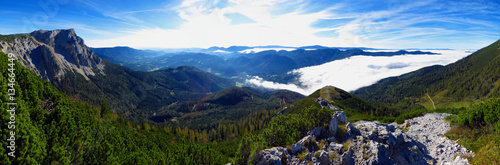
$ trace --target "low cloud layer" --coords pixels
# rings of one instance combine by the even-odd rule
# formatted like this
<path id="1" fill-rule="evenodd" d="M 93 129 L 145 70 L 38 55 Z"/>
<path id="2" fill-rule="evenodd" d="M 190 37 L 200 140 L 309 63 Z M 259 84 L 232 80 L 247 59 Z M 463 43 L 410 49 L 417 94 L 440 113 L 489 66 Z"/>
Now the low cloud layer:
<path id="1" fill-rule="evenodd" d="M 434 53 L 442 53 L 439 55 L 403 55 L 388 57 L 356 56 L 346 59 L 333 61 L 325 64 L 298 69 L 291 72 L 300 74 L 299 82 L 306 87 L 302 88 L 294 84 L 282 84 L 266 81 L 258 77 L 254 77 L 246 81 L 246 83 L 258 86 L 276 89 L 286 89 L 298 92 L 305 95 L 309 95 L 316 90 L 328 85 L 331 85 L 348 91 L 352 91 L 362 87 L 370 85 L 384 78 L 401 75 L 413 71 L 417 70 L 423 67 L 434 65 L 446 65 L 454 62 L 470 54 L 464 50 L 433 50 Z"/>

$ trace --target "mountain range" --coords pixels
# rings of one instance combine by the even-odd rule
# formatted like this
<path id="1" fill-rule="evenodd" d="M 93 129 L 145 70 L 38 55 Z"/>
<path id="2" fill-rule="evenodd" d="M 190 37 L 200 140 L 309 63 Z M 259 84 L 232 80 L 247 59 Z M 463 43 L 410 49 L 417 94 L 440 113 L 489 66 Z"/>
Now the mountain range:
<path id="1" fill-rule="evenodd" d="M 22 64 L 40 77 L 49 81 L 60 90 L 70 96 L 76 101 L 84 101 L 96 106 L 105 101 L 115 113 L 119 113 L 132 120 L 151 119 L 152 122 L 161 122 L 174 120 L 173 124 L 179 123 L 194 126 L 204 125 L 221 122 L 234 122 L 258 110 L 279 108 L 283 102 L 293 102 L 304 97 L 297 93 L 283 90 L 279 92 L 267 92 L 254 89 L 222 90 L 227 88 L 236 86 L 235 82 L 187 65 L 178 65 L 148 72 L 134 70 L 115 64 L 109 61 L 117 62 L 111 57 L 124 60 L 154 59 L 159 52 L 138 50 L 125 47 L 120 47 L 109 49 L 93 49 L 99 53 L 103 53 L 109 56 L 96 54 L 84 44 L 83 40 L 77 36 L 73 28 L 68 30 L 36 31 L 29 34 L 4 35 L 0 36 L 0 44 L 4 53 L 13 53 Z M 220 101 L 210 101 L 213 94 L 225 98 L 231 98 L 242 93 L 251 94 L 252 99 L 244 99 L 232 104 L 226 104 Z M 208 59 L 215 56 L 204 54 L 185 54 L 185 56 L 175 56 L 170 58 L 173 63 L 187 59 Z M 205 64 L 208 66 L 213 65 L 224 60 L 220 60 Z M 195 118 L 204 119 L 205 122 L 195 122 Z M 109 59 L 101 59 L 102 56 Z M 195 64 L 187 62 L 183 64 Z"/>
<path id="2" fill-rule="evenodd" d="M 5 35 L 0 37 L 0 44 L 4 53 L 13 53 L 22 64 L 40 77 L 49 81 L 60 90 L 77 100 L 85 101 L 98 106 L 103 100 L 110 103 L 111 108 L 117 112 L 121 112 L 128 116 L 140 115 L 140 110 L 156 110 L 163 106 L 167 106 L 173 103 L 200 97 L 207 93 L 218 91 L 236 85 L 233 81 L 210 74 L 189 66 L 183 66 L 150 72 L 135 71 L 103 60 L 85 45 L 82 39 L 76 35 L 73 29 L 68 30 L 36 31 L 29 34 Z"/>
<path id="3" fill-rule="evenodd" d="M 423 54 L 432 55 L 437 53 L 428 52 L 399 50 L 395 52 L 368 52 L 369 48 L 334 48 L 318 46 L 299 47 L 289 51 L 283 50 L 277 51 L 270 48 L 277 48 L 292 49 L 292 47 L 278 46 L 246 47 L 248 46 L 233 46 L 228 48 L 214 47 L 197 52 L 189 52 L 167 53 L 147 51 L 124 47 L 104 48 L 91 48 L 94 52 L 104 59 L 135 70 L 148 71 L 180 66 L 185 65 L 193 66 L 202 70 L 208 72 L 243 83 L 248 76 L 258 76 L 264 78 L 265 80 L 283 83 L 293 83 L 296 76 L 287 74 L 289 72 L 296 69 L 323 64 L 331 61 L 343 59 L 358 55 L 373 56 L 390 56 L 412 54 L 416 55 Z M 269 50 L 246 53 L 239 51 L 256 48 L 271 49 Z M 231 53 L 230 57 L 227 53 L 211 53 L 219 50 Z"/>
<path id="4" fill-rule="evenodd" d="M 73 29 L 47 31 L 41 30 L 26 34 L 0 35 L 0 59 L 3 63 L 12 63 L 17 82 L 12 85 L 16 92 L 17 110 L 16 159 L 1 154 L 0 163 L 5 164 L 180 164 L 271 163 L 276 160 L 287 161 L 286 154 L 295 162 L 308 163 L 318 159 L 324 162 L 348 162 L 350 157 L 357 162 L 379 161 L 414 162 L 414 158 L 432 160 L 421 146 L 414 140 L 408 143 L 400 125 L 361 122 L 368 128 L 355 128 L 350 122 L 361 120 L 377 120 L 381 122 L 401 122 L 428 112 L 443 112 L 457 114 L 447 118 L 453 125 L 452 131 L 445 137 L 454 139 L 478 154 L 472 160 L 489 158 L 500 150 L 496 137 L 500 127 L 498 105 L 500 74 L 500 40 L 454 63 L 444 66 L 430 66 L 400 76 L 387 78 L 372 85 L 349 93 L 339 88 L 328 86 L 320 89 L 308 96 L 286 90 L 271 91 L 247 87 L 237 87 L 236 78 L 242 74 L 261 75 L 276 82 L 293 80 L 283 74 L 297 68 L 311 66 L 356 55 L 385 56 L 408 54 L 434 54 L 420 51 L 372 52 L 355 49 L 344 50 L 317 46 L 290 51 L 267 51 L 247 53 L 237 52 L 250 47 L 230 47 L 225 50 L 234 52 L 234 57 L 197 53 L 163 53 L 155 51 L 138 50 L 126 47 L 104 48 L 89 48 Z M 8 65 L 1 65 L 2 95 L 0 101 L 3 105 L 9 102 L 7 95 L 9 71 Z M 2 133 L 10 132 L 6 123 L 10 122 L 9 114 L 4 113 L 0 119 Z M 404 146 L 397 150 L 418 155 L 400 158 L 401 154 L 382 144 Z M 9 60 L 8 53 L 14 54 L 16 60 Z M 408 128 L 417 123 L 407 122 L 404 127 Z M 5 141 L 0 141 L 3 146 L 10 145 Z M 464 108 L 471 103 L 477 103 L 469 108 Z M 387 158 L 376 155 L 392 155 Z M 5 146 L 0 152 L 7 153 Z"/>

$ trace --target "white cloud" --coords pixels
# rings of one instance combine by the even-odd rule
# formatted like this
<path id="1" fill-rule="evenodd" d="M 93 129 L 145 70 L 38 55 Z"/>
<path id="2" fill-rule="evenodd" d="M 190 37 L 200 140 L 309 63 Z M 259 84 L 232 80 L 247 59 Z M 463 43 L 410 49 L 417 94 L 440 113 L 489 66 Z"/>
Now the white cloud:
<path id="1" fill-rule="evenodd" d="M 238 53 L 242 53 L 247 54 L 252 53 L 256 53 L 264 51 L 272 50 L 279 51 L 283 50 L 286 51 L 292 51 L 297 49 L 295 48 L 253 48 L 251 49 L 247 49 L 240 51 L 238 51 Z"/>
<path id="2" fill-rule="evenodd" d="M 309 1 L 265 0 L 230 0 L 226 1 L 214 0 L 207 1 L 195 0 L 184 0 L 180 5 L 154 9 L 148 9 L 110 14 L 102 11 L 104 15 L 123 21 L 125 25 L 133 24 L 137 29 L 121 37 L 102 40 L 96 39 L 87 39 L 87 44 L 93 47 L 128 46 L 139 48 L 187 48 L 196 47 L 207 48 L 213 46 L 229 46 L 238 45 L 253 46 L 272 45 L 295 46 L 318 45 L 344 47 L 358 46 L 363 47 L 388 48 L 400 49 L 405 48 L 478 48 L 492 42 L 496 39 L 496 28 L 494 19 L 486 19 L 477 17 L 467 9 L 474 7 L 463 5 L 468 3 L 451 3 L 432 0 L 414 1 L 382 1 L 377 3 L 362 1 L 323 2 L 317 3 Z M 156 22 L 176 22 L 176 29 L 159 28 L 155 25 L 141 19 L 141 15 L 135 13 L 149 11 L 160 12 L 176 12 L 182 20 L 173 21 L 161 15 L 156 17 L 164 19 Z M 243 24 L 231 24 L 232 20 L 224 15 L 237 13 L 252 20 Z M 321 20 L 336 20 L 342 18 L 351 18 L 344 20 L 339 20 L 338 24 L 310 27 L 314 23 Z M 486 7 L 492 5 L 479 4 L 488 9 L 481 12 L 493 12 L 494 7 Z M 462 15 L 449 17 L 457 11 L 462 11 Z M 480 33 L 472 28 L 478 28 L 483 29 Z M 463 38 L 467 38 L 470 42 L 463 42 Z M 450 8 L 441 10 L 445 6 Z M 326 32 L 332 32 L 328 36 Z"/>
<path id="3" fill-rule="evenodd" d="M 287 89 L 298 92 L 305 95 L 309 95 L 316 90 L 328 85 L 336 86 L 347 91 L 355 90 L 361 87 L 370 85 L 384 78 L 396 76 L 416 70 L 426 66 L 437 65 L 446 65 L 456 61 L 470 54 L 463 50 L 434 50 L 431 52 L 440 53 L 442 55 L 403 55 L 388 57 L 358 56 L 354 56 L 348 59 L 338 60 L 326 63 L 321 65 L 303 68 L 294 71 L 292 72 L 301 74 L 299 81 L 307 88 L 301 88 L 293 84 L 282 84 L 265 81 L 260 78 L 254 78 L 247 80 L 247 83 L 260 86 L 276 89 Z"/>
<path id="4" fill-rule="evenodd" d="M 117 38 L 102 40 L 90 40 L 86 43 L 93 47 L 107 47 L 121 45 L 131 46 L 137 48 L 181 48 L 196 47 L 207 48 L 213 46 L 222 46 L 243 45 L 250 46 L 273 45 L 299 46 L 310 45 L 341 46 L 352 46 L 349 38 L 357 39 L 356 37 L 350 36 L 342 36 L 340 40 L 335 38 L 324 38 L 316 36 L 315 33 L 326 30 L 310 27 L 312 23 L 320 19 L 330 18 L 334 16 L 324 11 L 320 11 L 313 13 L 303 13 L 296 11 L 291 11 L 287 13 L 273 16 L 272 11 L 273 6 L 283 1 L 264 0 L 254 1 L 232 0 L 227 7 L 221 8 L 207 8 L 196 0 L 183 1 L 178 12 L 180 17 L 186 21 L 177 29 L 171 29 L 151 28 L 134 31 L 129 35 Z M 231 20 L 223 15 L 230 13 L 239 13 L 255 21 L 254 23 L 239 24 L 235 25 L 231 24 Z"/>

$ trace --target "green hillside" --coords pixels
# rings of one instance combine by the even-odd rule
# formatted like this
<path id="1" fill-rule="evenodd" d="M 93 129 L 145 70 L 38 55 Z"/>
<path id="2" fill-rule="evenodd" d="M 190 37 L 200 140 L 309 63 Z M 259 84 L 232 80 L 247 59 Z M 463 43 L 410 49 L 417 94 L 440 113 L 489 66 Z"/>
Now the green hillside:
<path id="1" fill-rule="evenodd" d="M 69 95 L 75 100 L 81 100 L 89 103 L 93 105 L 100 105 L 102 99 L 111 104 L 109 105 L 114 111 L 122 113 L 126 116 L 137 119 L 140 116 L 147 116 L 152 114 L 157 110 L 175 103 L 195 99 L 202 96 L 207 93 L 218 91 L 236 85 L 233 81 L 210 74 L 189 66 L 184 66 L 150 72 L 146 72 L 136 71 L 120 66 L 105 61 L 105 75 L 97 74 L 94 76 L 89 76 L 90 81 L 85 80 L 80 74 L 70 74 L 55 85 L 59 89 Z"/>
<path id="2" fill-rule="evenodd" d="M 216 125 L 220 123 L 229 124 L 236 124 L 242 119 L 254 113 L 268 111 L 274 113 L 278 110 L 305 97 L 305 96 L 295 92 L 284 90 L 280 90 L 271 92 L 263 93 L 256 91 L 251 88 L 244 88 L 230 87 L 214 93 L 208 94 L 199 99 L 195 99 L 188 101 L 178 103 L 170 106 L 166 109 L 161 110 L 154 116 L 150 117 L 150 119 L 156 122 L 165 122 L 171 125 L 177 125 L 188 126 L 197 129 L 210 129 L 216 127 Z"/>
<path id="3" fill-rule="evenodd" d="M 400 114 L 399 111 L 377 104 L 372 104 L 367 102 L 362 99 L 347 92 L 341 89 L 332 86 L 328 86 L 314 92 L 306 98 L 299 101 L 291 106 L 287 112 L 292 113 L 300 113 L 304 108 L 313 107 L 320 108 L 320 106 L 317 102 L 317 99 L 321 97 L 326 101 L 333 106 L 343 109 L 346 113 L 350 120 L 354 121 L 359 120 L 380 120 L 386 122 L 392 122 L 396 116 Z"/>
<path id="4" fill-rule="evenodd" d="M 403 75 L 384 79 L 373 85 L 355 90 L 353 94 L 370 102 L 375 103 L 382 103 L 403 109 L 418 109 L 424 107 L 433 108 L 432 101 L 437 108 L 442 107 L 461 107 L 466 106 L 471 102 L 500 96 L 500 40 L 456 62 L 445 66 L 431 66 Z"/>
<path id="5" fill-rule="evenodd" d="M 6 140 L 0 142 L 5 147 L 0 148 L 0 164 L 224 164 L 229 162 L 230 153 L 222 146 L 231 146 L 223 143 L 217 145 L 210 142 L 201 142 L 208 137 L 192 130 L 157 125 L 152 127 L 146 123 L 136 124 L 107 111 L 108 107 L 95 107 L 83 102 L 74 102 L 66 95 L 59 91 L 47 81 L 41 79 L 31 72 L 20 65 L 17 61 L 13 60 L 15 79 L 15 85 L 12 85 L 15 90 L 14 101 L 10 100 L 7 91 L 12 88 L 8 81 L 11 77 L 10 62 L 6 54 L 0 52 L 0 72 L 1 92 L 0 103 L 3 109 L 12 109 L 7 103 L 17 103 L 15 110 L 15 124 L 9 124 L 12 118 L 11 112 L 3 111 L 0 118 L 0 133 L 3 139 L 15 138 L 15 149 L 6 148 L 12 143 Z M 7 155 L 14 150 L 15 158 Z M 15 137 L 10 137 L 11 131 L 15 131 Z M 190 136 L 195 137 L 197 140 L 185 138 Z M 14 129 L 9 125 L 15 125 Z M 106 113 L 101 113 L 103 109 Z"/>
<path id="6" fill-rule="evenodd" d="M 500 149 L 500 110 L 500 88 L 500 40 L 454 63 L 444 66 L 430 66 L 401 76 L 388 78 L 384 79 L 373 85 L 356 90 L 353 94 L 373 103 L 381 103 L 405 113 L 399 116 L 396 120 L 399 124 L 406 118 L 414 117 L 427 112 L 443 112 L 457 114 L 446 118 L 451 121 L 451 130 L 445 135 L 450 139 L 455 140 L 460 144 L 475 152 L 475 157 L 468 157 L 470 164 L 498 164 Z"/>

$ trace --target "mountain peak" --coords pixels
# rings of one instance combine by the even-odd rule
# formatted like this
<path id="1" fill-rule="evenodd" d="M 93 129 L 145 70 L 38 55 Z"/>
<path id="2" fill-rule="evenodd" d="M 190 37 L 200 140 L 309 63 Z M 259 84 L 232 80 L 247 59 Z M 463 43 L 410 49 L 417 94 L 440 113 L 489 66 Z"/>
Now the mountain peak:
<path id="1" fill-rule="evenodd" d="M 63 76 L 68 72 L 76 72 L 81 74 L 88 80 L 88 75 L 95 75 L 94 71 L 102 72 L 104 65 L 101 58 L 94 54 L 84 43 L 83 39 L 76 35 L 74 29 L 61 29 L 59 30 L 39 30 L 28 34 L 18 35 L 8 35 L 2 38 L 11 38 L 10 42 L 14 42 L 11 44 L 7 41 L 0 39 L 0 44 L 3 52 L 8 53 L 12 53 L 17 56 L 17 60 L 21 62 L 25 67 L 30 69 L 40 77 L 51 81 L 55 78 L 59 78 Z"/>

